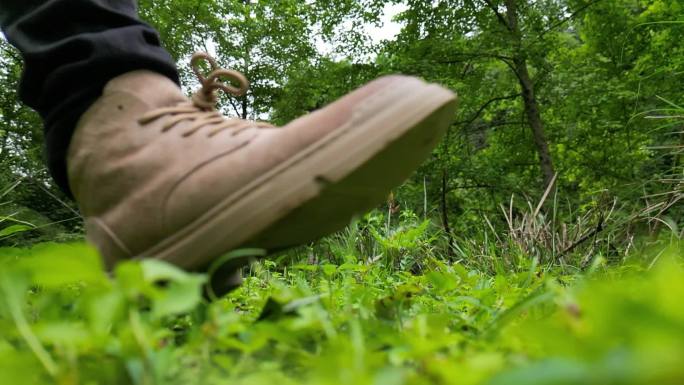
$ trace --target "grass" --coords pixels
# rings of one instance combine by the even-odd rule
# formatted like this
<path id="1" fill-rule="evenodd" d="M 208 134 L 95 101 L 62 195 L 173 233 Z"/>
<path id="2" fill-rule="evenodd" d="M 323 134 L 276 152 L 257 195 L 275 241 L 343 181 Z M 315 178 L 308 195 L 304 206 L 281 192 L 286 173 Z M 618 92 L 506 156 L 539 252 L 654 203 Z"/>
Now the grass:
<path id="1" fill-rule="evenodd" d="M 206 275 L 187 273 L 157 261 L 124 262 L 111 275 L 103 272 L 98 254 L 84 244 L 42 244 L 29 248 L 0 249 L 0 377 L 3 384 L 383 384 L 684 384 L 684 275 L 681 244 L 673 240 L 653 251 L 635 248 L 618 264 L 610 264 L 599 252 L 583 270 L 570 270 L 529 257 L 520 237 L 507 241 L 510 265 L 481 263 L 483 250 L 494 252 L 498 241 L 488 239 L 489 245 L 461 242 L 455 258 L 444 258 L 442 240 L 429 221 L 421 221 L 407 213 L 397 227 L 388 228 L 384 218 L 371 216 L 314 246 L 290 252 L 292 260 L 264 260 L 251 266 L 242 287 L 217 301 L 207 302 L 199 294 Z"/>

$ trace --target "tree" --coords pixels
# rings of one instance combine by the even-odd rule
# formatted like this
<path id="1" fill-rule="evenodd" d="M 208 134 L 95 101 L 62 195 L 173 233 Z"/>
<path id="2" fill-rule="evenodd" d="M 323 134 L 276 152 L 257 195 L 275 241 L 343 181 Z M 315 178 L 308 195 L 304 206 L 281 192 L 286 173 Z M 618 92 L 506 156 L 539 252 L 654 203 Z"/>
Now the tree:
<path id="1" fill-rule="evenodd" d="M 187 0 L 183 1 L 156 0 L 140 1 L 141 14 L 159 30 L 165 44 L 178 60 L 186 62 L 181 65 L 184 84 L 192 87 L 196 82 L 187 65 L 189 55 L 196 50 L 205 51 L 216 57 L 220 65 L 240 71 L 250 80 L 250 89 L 245 97 L 236 98 L 223 98 L 223 104 L 230 107 L 227 111 L 242 118 L 267 118 L 286 78 L 288 68 L 311 61 L 316 53 L 311 19 L 313 8 L 310 4 L 294 0 L 250 2 L 246 0 L 212 1 Z"/>

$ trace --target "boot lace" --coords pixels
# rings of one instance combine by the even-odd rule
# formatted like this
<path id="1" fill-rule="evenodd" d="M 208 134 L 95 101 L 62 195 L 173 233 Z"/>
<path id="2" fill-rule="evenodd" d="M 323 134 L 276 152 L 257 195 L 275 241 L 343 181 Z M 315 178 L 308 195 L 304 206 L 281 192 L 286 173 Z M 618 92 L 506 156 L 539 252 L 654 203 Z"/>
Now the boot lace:
<path id="1" fill-rule="evenodd" d="M 181 135 L 186 136 L 191 135 L 205 127 L 210 128 L 208 136 L 213 136 L 224 130 L 231 130 L 234 135 L 250 127 L 265 128 L 274 127 L 266 122 L 252 121 L 236 118 L 227 118 L 216 110 L 217 98 L 217 90 L 221 90 L 233 96 L 243 96 L 249 88 L 249 82 L 243 74 L 237 71 L 220 68 L 213 57 L 206 53 L 199 52 L 192 55 L 191 66 L 193 71 L 202 86 L 192 97 L 190 102 L 183 102 L 173 106 L 156 109 L 144 115 L 139 120 L 139 124 L 144 125 L 166 116 L 171 115 L 162 127 L 162 132 L 168 131 L 179 123 L 185 121 L 193 122 Z M 204 75 L 200 67 L 200 62 L 207 62 L 211 69 L 208 75 Z M 234 81 L 239 85 L 237 87 L 222 80 L 226 78 Z"/>

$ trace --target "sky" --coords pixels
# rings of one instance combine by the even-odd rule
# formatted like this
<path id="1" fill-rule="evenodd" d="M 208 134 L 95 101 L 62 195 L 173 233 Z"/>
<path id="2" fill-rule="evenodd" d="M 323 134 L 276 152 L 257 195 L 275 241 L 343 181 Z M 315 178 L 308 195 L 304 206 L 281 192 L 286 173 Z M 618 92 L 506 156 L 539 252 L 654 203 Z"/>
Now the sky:
<path id="1" fill-rule="evenodd" d="M 367 31 L 375 43 L 385 40 L 391 40 L 400 32 L 402 25 L 399 23 L 392 21 L 392 18 L 407 8 L 405 4 L 389 4 L 384 7 L 382 19 L 381 20 L 383 25 L 378 27 L 374 26 L 368 26 Z"/>
<path id="2" fill-rule="evenodd" d="M 400 31 L 403 26 L 399 23 L 392 21 L 394 16 L 407 9 L 407 6 L 403 4 L 386 4 L 383 10 L 383 14 L 380 19 L 381 23 L 377 26 L 373 25 L 366 25 L 364 29 L 366 33 L 371 39 L 373 43 L 379 43 L 384 40 L 392 40 Z M 333 47 L 328 43 L 317 37 L 316 46 L 320 53 L 332 55 Z M 345 27 L 351 28 L 351 23 Z"/>

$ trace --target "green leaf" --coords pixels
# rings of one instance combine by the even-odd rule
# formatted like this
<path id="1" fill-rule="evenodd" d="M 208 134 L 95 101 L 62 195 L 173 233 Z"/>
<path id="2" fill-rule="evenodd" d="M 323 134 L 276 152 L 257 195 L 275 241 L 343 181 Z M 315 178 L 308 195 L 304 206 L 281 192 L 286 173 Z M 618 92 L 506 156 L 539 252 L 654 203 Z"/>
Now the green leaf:
<path id="1" fill-rule="evenodd" d="M 190 274 L 170 264 L 158 260 L 150 259 L 141 262 L 144 279 L 150 287 L 154 287 L 151 292 L 152 308 L 152 313 L 154 317 L 161 317 L 189 312 L 199 304 L 202 299 L 202 287 L 206 281 L 206 276 L 199 274 Z"/>
<path id="2" fill-rule="evenodd" d="M 13 225 L 6 227 L 1 230 L 0 231 L 0 238 L 6 237 L 14 234 L 23 232 L 31 230 L 33 230 L 35 227 L 30 226 L 21 224 L 16 224 L 18 225 Z"/>
<path id="3" fill-rule="evenodd" d="M 41 244 L 29 249 L 28 254 L 19 260 L 18 265 L 32 275 L 33 283 L 46 287 L 57 287 L 80 282 L 94 284 L 101 284 L 109 280 L 104 272 L 100 256 L 92 246 L 82 243 L 73 244 Z"/>

